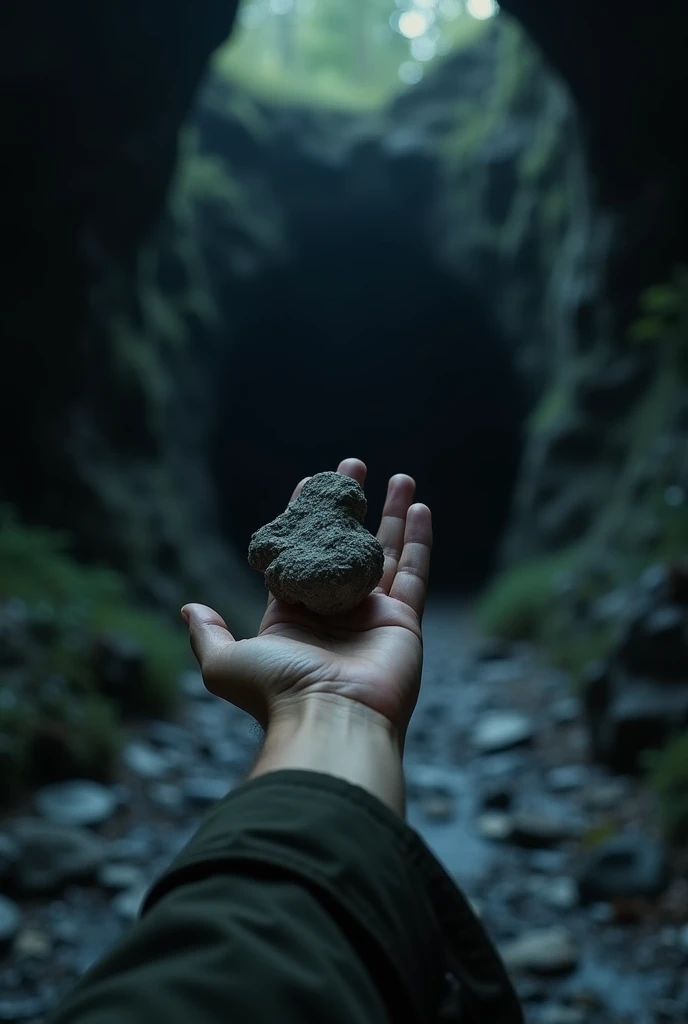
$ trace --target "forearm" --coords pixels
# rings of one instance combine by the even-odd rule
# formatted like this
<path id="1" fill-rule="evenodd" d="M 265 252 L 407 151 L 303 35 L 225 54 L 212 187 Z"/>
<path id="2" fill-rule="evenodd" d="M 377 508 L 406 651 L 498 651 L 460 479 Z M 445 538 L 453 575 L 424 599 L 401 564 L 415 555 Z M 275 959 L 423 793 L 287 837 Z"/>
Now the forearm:
<path id="1" fill-rule="evenodd" d="M 278 770 L 295 769 L 317 772 L 334 776 L 365 789 L 402 817 L 405 813 L 405 791 L 400 744 L 396 731 L 384 717 L 351 700 L 323 694 L 313 694 L 290 702 L 272 713 L 268 725 L 264 745 L 250 779 Z"/>

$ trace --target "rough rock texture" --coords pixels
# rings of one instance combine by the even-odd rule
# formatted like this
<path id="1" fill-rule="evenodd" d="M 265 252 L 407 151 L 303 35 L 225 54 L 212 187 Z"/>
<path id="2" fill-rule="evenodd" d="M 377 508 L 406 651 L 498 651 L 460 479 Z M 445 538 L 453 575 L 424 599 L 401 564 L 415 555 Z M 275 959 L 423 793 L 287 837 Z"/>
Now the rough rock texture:
<path id="1" fill-rule="evenodd" d="M 249 564 L 264 573 L 266 584 L 276 597 L 290 603 L 303 603 L 310 611 L 325 615 L 342 614 L 355 608 L 379 583 L 384 569 L 384 554 L 379 542 L 362 526 L 368 504 L 357 481 L 338 473 L 328 472 L 315 475 L 305 485 L 298 499 L 278 518 L 255 533 L 249 549 Z"/>

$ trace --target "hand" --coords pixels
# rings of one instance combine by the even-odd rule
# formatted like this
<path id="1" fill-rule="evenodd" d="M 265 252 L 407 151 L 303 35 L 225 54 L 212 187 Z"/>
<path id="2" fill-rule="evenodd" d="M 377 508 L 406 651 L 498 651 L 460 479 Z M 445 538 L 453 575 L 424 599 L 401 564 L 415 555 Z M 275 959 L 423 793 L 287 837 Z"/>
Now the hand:
<path id="1" fill-rule="evenodd" d="M 190 628 L 191 644 L 208 690 L 253 715 L 264 727 L 274 713 L 315 693 L 344 698 L 381 715 L 395 728 L 402 742 L 418 696 L 422 663 L 421 621 L 426 597 L 432 539 L 431 512 L 426 506 L 412 503 L 416 485 L 409 476 L 397 475 L 390 480 L 378 538 L 385 552 L 385 570 L 379 586 L 360 606 L 345 615 L 320 617 L 300 605 L 289 605 L 270 596 L 257 638 L 235 641 L 220 614 L 202 605 L 189 604 L 181 611 Z M 341 463 L 337 470 L 364 485 L 367 469 L 361 461 L 351 458 Z M 291 499 L 295 500 L 304 484 L 302 480 Z"/>

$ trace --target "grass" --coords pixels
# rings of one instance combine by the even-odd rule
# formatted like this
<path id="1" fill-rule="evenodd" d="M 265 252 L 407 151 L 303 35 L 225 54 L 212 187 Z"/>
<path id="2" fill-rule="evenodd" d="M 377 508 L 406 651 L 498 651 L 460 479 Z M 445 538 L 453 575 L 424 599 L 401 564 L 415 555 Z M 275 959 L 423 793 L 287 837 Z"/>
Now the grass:
<path id="1" fill-rule="evenodd" d="M 121 723 L 125 714 L 163 714 L 173 709 L 177 695 L 176 681 L 188 655 L 185 636 L 162 617 L 136 604 L 119 574 L 102 567 L 82 565 L 71 558 L 67 537 L 52 530 L 20 523 L 10 508 L 0 505 L 0 655 L 3 664 L 0 685 L 0 793 L 10 797 L 24 783 L 77 774 L 107 779 L 121 742 Z M 94 655 L 95 645 L 104 634 L 122 637 L 142 653 L 142 685 L 128 690 L 127 701 L 110 699 L 102 690 Z"/>
<path id="2" fill-rule="evenodd" d="M 660 817 L 666 837 L 670 842 L 688 842 L 688 730 L 673 737 L 662 750 L 647 755 L 648 781 L 657 796 Z"/>

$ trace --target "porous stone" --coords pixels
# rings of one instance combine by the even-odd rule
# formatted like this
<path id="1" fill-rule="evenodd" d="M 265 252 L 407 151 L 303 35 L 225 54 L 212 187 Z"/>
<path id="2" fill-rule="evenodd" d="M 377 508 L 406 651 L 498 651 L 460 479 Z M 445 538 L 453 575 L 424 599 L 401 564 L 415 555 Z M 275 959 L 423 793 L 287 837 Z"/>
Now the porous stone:
<path id="1" fill-rule="evenodd" d="M 276 597 L 290 604 L 303 603 L 310 611 L 324 615 L 341 614 L 352 610 L 377 586 L 383 574 L 384 554 L 381 545 L 363 526 L 367 503 L 362 489 L 356 481 L 342 474 L 328 472 L 315 475 L 306 482 L 300 495 L 283 514 L 253 534 L 249 549 L 249 565 L 264 574 L 266 585 Z"/>

